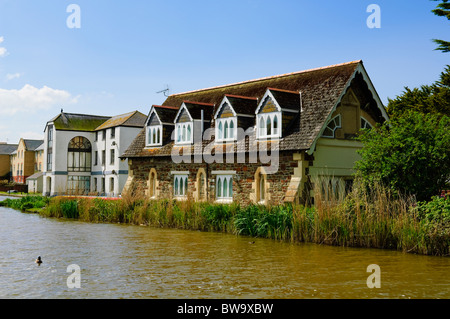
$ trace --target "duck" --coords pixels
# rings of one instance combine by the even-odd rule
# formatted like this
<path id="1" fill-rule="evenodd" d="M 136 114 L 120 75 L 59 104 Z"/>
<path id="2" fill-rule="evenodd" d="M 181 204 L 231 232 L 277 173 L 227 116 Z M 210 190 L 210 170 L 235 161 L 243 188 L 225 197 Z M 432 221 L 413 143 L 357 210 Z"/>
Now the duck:
<path id="1" fill-rule="evenodd" d="M 41 256 L 38 256 L 38 257 L 35 261 L 39 266 L 42 262 Z"/>

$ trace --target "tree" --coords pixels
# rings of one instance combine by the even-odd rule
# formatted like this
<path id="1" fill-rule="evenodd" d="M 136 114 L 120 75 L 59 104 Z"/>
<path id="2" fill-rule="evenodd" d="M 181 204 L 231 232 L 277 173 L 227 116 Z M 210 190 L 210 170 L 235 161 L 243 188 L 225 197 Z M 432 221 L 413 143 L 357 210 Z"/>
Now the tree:
<path id="1" fill-rule="evenodd" d="M 432 11 L 435 15 L 443 17 L 447 17 L 448 20 L 450 20 L 450 3 L 446 0 L 432 0 L 435 1 L 442 1 L 441 3 L 437 5 L 436 9 L 432 10 Z M 450 42 L 445 41 L 443 40 L 433 39 L 433 41 L 439 45 L 436 49 L 441 51 L 445 53 L 450 52 Z"/>
<path id="2" fill-rule="evenodd" d="M 419 88 L 410 89 L 406 87 L 402 95 L 398 96 L 394 100 L 389 99 L 387 110 L 391 119 L 397 118 L 401 116 L 406 112 L 411 111 L 416 111 L 422 113 L 430 113 L 450 116 L 450 67 L 448 64 L 440 76 L 440 79 L 431 85 L 424 85 Z"/>
<path id="3" fill-rule="evenodd" d="M 444 115 L 440 116 L 436 114 L 424 114 L 412 111 L 389 122 L 385 122 L 382 126 L 364 131 L 358 139 L 365 145 L 359 152 L 361 160 L 356 163 L 356 174 L 366 186 L 371 187 L 376 183 L 380 183 L 392 190 L 396 194 L 403 193 L 415 195 L 418 201 L 428 200 L 433 196 L 439 194 L 445 188 L 450 176 L 450 118 Z"/>

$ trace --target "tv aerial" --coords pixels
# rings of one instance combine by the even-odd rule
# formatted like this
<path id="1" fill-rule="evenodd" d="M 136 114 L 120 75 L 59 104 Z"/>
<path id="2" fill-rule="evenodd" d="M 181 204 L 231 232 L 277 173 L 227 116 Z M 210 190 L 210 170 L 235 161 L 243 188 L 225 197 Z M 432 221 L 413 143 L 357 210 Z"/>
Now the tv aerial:
<path id="1" fill-rule="evenodd" d="M 163 93 L 165 97 L 167 97 L 171 94 L 169 94 L 170 90 L 168 85 L 166 85 L 166 89 L 156 92 L 157 94 L 162 93 Z"/>

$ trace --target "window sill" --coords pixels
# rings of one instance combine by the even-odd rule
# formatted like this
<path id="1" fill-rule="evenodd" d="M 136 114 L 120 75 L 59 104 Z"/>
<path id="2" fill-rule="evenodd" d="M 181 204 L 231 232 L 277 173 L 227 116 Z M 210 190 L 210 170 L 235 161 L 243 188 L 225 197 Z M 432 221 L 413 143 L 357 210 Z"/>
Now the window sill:
<path id="1" fill-rule="evenodd" d="M 216 201 L 214 202 L 219 203 L 225 203 L 225 204 L 229 203 L 233 203 L 233 199 L 231 198 L 222 198 L 220 199 L 216 199 Z"/>

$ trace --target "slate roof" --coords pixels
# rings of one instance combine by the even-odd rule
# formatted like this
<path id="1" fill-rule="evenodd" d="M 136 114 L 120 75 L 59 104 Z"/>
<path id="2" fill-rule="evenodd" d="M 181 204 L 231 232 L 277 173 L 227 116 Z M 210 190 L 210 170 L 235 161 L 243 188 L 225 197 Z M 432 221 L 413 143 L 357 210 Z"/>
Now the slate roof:
<path id="1" fill-rule="evenodd" d="M 124 114 L 111 117 L 95 129 L 97 131 L 113 127 L 121 126 L 134 127 L 144 127 L 147 116 L 138 111 L 135 111 Z"/>
<path id="2" fill-rule="evenodd" d="M 16 144 L 0 144 L 0 155 L 10 155 L 17 150 L 18 145 Z"/>
<path id="3" fill-rule="evenodd" d="M 178 112 L 179 108 L 177 107 L 155 105 L 154 105 L 153 104 L 153 108 L 157 114 L 162 123 L 169 124 L 173 124 L 175 118 Z"/>
<path id="4" fill-rule="evenodd" d="M 258 98 L 239 96 L 237 95 L 225 94 L 232 107 L 237 114 L 250 115 L 255 115 L 255 111 L 257 107 L 258 103 Z"/>
<path id="5" fill-rule="evenodd" d="M 308 150 L 315 140 L 334 106 L 338 103 L 340 97 L 360 64 L 362 65 L 362 61 L 355 61 L 316 69 L 286 74 L 199 90 L 170 95 L 162 105 L 180 107 L 185 100 L 211 104 L 215 106 L 210 119 L 213 126 L 213 117 L 225 94 L 249 97 L 256 97 L 260 101 L 266 92 L 268 88 L 272 88 L 272 92 L 286 108 L 300 108 L 300 94 L 293 94 L 293 92 L 301 92 L 301 102 L 303 109 L 292 122 L 289 129 L 278 144 L 270 144 L 281 150 Z M 159 148 L 151 149 L 145 149 L 145 130 L 142 130 L 121 157 L 126 158 L 160 156 L 170 156 L 174 143 L 172 142 Z M 248 151 L 249 141 L 246 141 L 243 151 Z M 199 149 L 197 145 L 193 145 L 192 149 Z M 208 141 L 202 141 L 203 145 L 207 145 Z M 255 140 L 253 136 L 247 140 Z"/>
<path id="6" fill-rule="evenodd" d="M 203 111 L 204 120 L 211 120 L 214 112 L 215 105 L 211 103 L 205 103 L 201 102 L 184 100 L 183 102 L 192 118 L 195 120 L 200 120 L 201 118 L 201 113 L 202 109 Z"/>
<path id="7" fill-rule="evenodd" d="M 102 116 L 82 114 L 68 113 L 62 112 L 48 122 L 53 122 L 56 130 L 79 131 L 95 131 L 95 129 L 112 117 L 108 116 Z"/>
<path id="8" fill-rule="evenodd" d="M 24 143 L 25 143 L 26 150 L 30 151 L 34 151 L 40 146 L 44 143 L 44 140 L 38 140 L 24 139 Z"/>
<path id="9" fill-rule="evenodd" d="M 299 91 L 295 92 L 293 91 L 283 90 L 272 88 L 268 88 L 282 109 L 289 109 L 291 110 L 300 111 L 300 95 Z"/>

